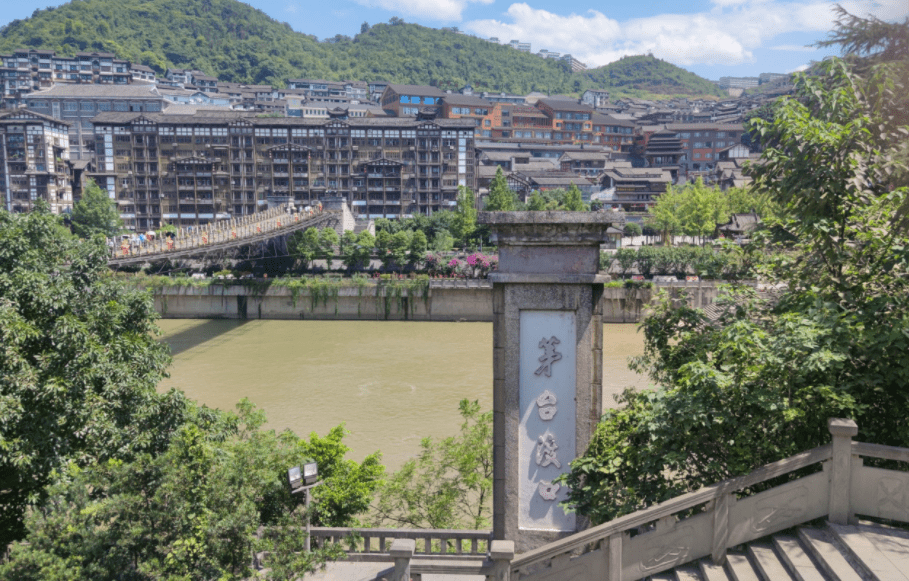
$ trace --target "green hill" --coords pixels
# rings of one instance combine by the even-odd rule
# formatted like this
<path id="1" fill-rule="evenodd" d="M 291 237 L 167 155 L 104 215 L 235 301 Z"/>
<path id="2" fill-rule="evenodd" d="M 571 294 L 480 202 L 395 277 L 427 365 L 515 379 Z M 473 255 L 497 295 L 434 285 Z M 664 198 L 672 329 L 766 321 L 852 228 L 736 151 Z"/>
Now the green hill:
<path id="1" fill-rule="evenodd" d="M 608 88 L 615 96 L 692 95 L 721 95 L 715 86 L 700 77 L 653 57 L 633 57 L 581 73 L 571 73 L 563 64 L 448 30 L 437 30 L 393 19 L 387 24 L 374 25 L 353 38 L 339 36 L 320 42 L 314 37 L 293 31 L 290 27 L 237 0 L 77 0 L 56 8 L 38 10 L 28 19 L 16 20 L 0 29 L 0 53 L 22 48 L 50 49 L 69 56 L 78 51 L 107 51 L 134 62 L 145 64 L 162 73 L 168 67 L 199 69 L 227 81 L 281 85 L 289 78 L 357 79 L 433 85 L 452 90 L 469 83 L 477 90 L 500 91 L 523 94 L 531 91 L 578 94 L 589 88 Z"/>
<path id="2" fill-rule="evenodd" d="M 641 91 L 654 94 L 727 96 L 727 94 L 710 81 L 669 63 L 649 55 L 627 56 L 608 65 L 580 73 L 591 84 L 612 88 L 615 93 L 630 90 Z"/>

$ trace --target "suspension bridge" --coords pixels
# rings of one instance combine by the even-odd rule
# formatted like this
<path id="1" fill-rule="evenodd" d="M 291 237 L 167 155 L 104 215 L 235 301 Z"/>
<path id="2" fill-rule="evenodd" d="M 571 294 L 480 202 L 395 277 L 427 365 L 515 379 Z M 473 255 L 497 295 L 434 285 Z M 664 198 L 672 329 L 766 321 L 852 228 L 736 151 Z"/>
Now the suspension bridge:
<path id="1" fill-rule="evenodd" d="M 139 241 L 138 236 L 123 239 L 111 248 L 111 257 L 107 263 L 113 268 L 165 260 L 199 258 L 203 259 L 211 255 L 224 256 L 230 251 L 243 247 L 260 244 L 265 245 L 269 240 L 285 237 L 295 232 L 313 227 L 320 229 L 328 227 L 335 228 L 341 223 L 343 213 L 339 210 L 324 210 L 311 213 L 305 212 L 289 214 L 281 208 L 274 208 L 267 211 L 239 218 L 215 222 L 202 226 L 182 228 L 172 235 L 159 236 L 152 240 Z"/>

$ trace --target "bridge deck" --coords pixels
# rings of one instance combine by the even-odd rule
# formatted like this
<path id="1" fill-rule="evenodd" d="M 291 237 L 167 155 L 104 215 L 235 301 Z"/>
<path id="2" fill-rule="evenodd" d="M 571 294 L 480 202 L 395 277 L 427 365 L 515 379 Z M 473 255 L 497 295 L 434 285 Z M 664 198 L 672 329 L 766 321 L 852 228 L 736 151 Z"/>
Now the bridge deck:
<path id="1" fill-rule="evenodd" d="M 261 242 L 287 235 L 296 231 L 313 227 L 322 228 L 335 225 L 339 219 L 341 212 L 325 211 L 311 216 L 288 215 L 282 212 L 269 212 L 257 221 L 248 220 L 217 222 L 202 228 L 191 234 L 186 234 L 175 239 L 164 238 L 138 247 L 125 245 L 116 250 L 116 254 L 107 263 L 112 267 L 149 262 L 157 260 L 183 258 L 205 255 Z"/>

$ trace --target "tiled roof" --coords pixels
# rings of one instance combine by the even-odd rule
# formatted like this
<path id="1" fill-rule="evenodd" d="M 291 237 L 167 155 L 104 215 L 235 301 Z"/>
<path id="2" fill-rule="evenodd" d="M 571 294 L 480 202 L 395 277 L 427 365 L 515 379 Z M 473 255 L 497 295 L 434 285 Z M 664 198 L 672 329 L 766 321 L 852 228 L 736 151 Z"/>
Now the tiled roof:
<path id="1" fill-rule="evenodd" d="M 453 93 L 455 94 L 447 94 L 443 99 L 444 102 L 451 105 L 464 105 L 471 106 L 492 107 L 492 103 L 485 99 L 479 97 L 459 94 Z"/>
<path id="2" fill-rule="evenodd" d="M 58 84 L 50 88 L 29 94 L 28 99 L 59 98 L 141 98 L 164 99 L 159 93 L 156 86 L 147 84 L 107 85 L 95 84 Z"/>
<path id="3" fill-rule="evenodd" d="M 444 97 L 448 95 L 436 87 L 420 85 L 396 84 L 389 84 L 386 88 L 400 95 L 411 95 L 437 97 Z"/>

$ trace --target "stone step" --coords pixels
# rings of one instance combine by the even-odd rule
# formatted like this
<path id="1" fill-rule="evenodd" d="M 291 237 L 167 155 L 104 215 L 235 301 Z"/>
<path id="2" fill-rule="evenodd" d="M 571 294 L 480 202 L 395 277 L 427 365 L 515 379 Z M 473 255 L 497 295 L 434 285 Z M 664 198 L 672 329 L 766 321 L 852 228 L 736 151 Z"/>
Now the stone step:
<path id="1" fill-rule="evenodd" d="M 798 534 L 800 539 L 807 552 L 813 556 L 822 570 L 828 578 L 834 581 L 863 581 L 863 577 L 859 574 L 843 553 L 839 549 L 833 541 L 823 530 L 812 527 L 799 527 Z"/>
<path id="2" fill-rule="evenodd" d="M 848 554 L 865 568 L 872 578 L 878 581 L 909 581 L 909 571 L 901 570 L 889 557 L 894 556 L 895 551 L 885 549 L 886 553 L 881 551 L 875 542 L 880 535 L 869 534 L 864 529 L 872 528 L 852 525 L 838 525 L 828 522 L 827 526 Z"/>
<path id="3" fill-rule="evenodd" d="M 674 571 L 675 574 L 674 579 L 676 581 L 702 581 L 701 577 L 696 567 L 692 565 L 679 566 Z"/>
<path id="4" fill-rule="evenodd" d="M 731 575 L 732 581 L 762 581 L 746 555 L 741 553 L 727 553 L 727 569 Z"/>
<path id="5" fill-rule="evenodd" d="M 731 581 L 732 579 L 724 567 L 713 563 L 711 559 L 701 559 L 698 563 L 702 578 L 705 581 Z"/>
<path id="6" fill-rule="evenodd" d="M 771 545 L 760 543 L 754 543 L 748 546 L 748 552 L 756 566 L 760 576 L 766 581 L 794 581 L 794 577 L 790 574 L 782 560 L 776 553 Z"/>
<path id="7" fill-rule="evenodd" d="M 860 525 L 859 528 L 864 536 L 869 539 L 880 552 L 900 571 L 909 578 L 909 533 L 897 529 L 874 526 L 864 526 Z"/>
<path id="8" fill-rule="evenodd" d="M 827 577 L 823 574 L 819 565 L 805 551 L 802 545 L 796 537 L 788 535 L 776 535 L 772 540 L 777 553 L 786 565 L 790 573 L 799 581 L 827 581 Z"/>

